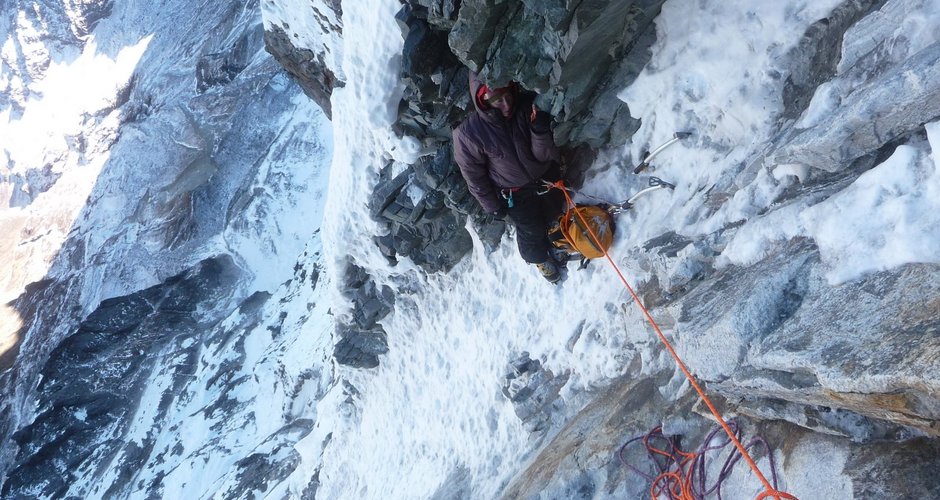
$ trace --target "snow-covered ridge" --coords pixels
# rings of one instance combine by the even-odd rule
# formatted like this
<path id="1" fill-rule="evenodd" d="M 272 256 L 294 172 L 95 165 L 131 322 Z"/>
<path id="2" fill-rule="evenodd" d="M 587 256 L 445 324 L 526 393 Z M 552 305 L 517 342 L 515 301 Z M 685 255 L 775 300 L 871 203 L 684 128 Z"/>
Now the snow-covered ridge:
<path id="1" fill-rule="evenodd" d="M 249 316 L 286 281 L 297 281 L 298 314 L 264 312 L 275 323 L 258 325 L 258 346 L 283 322 L 307 323 L 329 346 L 328 304 L 312 313 L 307 306 L 319 277 L 319 232 L 331 146 L 330 123 L 264 50 L 262 22 L 257 4 L 165 2 L 159 5 L 93 2 L 65 6 L 46 2 L 5 12 L 0 35 L 4 44 L 2 119 L 4 160 L 0 181 L 5 196 L 0 214 L 4 262 L 11 262 L 0 276 L 4 302 L 0 386 L 2 495 L 108 497 L 181 489 L 213 476 L 213 490 L 226 488 L 220 478 L 180 464 L 208 454 L 210 442 L 225 441 L 216 433 L 199 442 L 192 414 L 206 390 L 209 399 L 226 398 L 239 382 L 195 390 L 216 374 L 214 366 L 201 381 L 192 362 L 220 351 L 237 357 L 230 335 L 219 334 L 217 346 L 207 336 L 212 327 L 232 315 L 231 326 L 250 337 L 252 321 L 238 322 L 239 314 Z M 260 424 L 253 444 L 233 447 L 250 450 L 276 434 L 282 423 L 275 421 L 276 430 Z M 290 404 L 303 408 L 304 383 L 288 382 Z M 246 455 L 219 455 L 222 465 L 207 464 L 208 469 L 226 471 Z M 188 435 L 193 448 L 181 456 L 160 449 L 166 442 L 170 451 Z M 329 377 L 314 377 L 305 364 L 289 371 L 318 385 Z M 251 350 L 245 370 L 260 373 L 256 350 Z M 191 287 L 206 276 L 217 280 L 213 286 Z M 89 32 L 83 34 L 74 16 L 82 14 Z M 184 412 L 175 424 L 170 400 Z M 215 418 L 238 420 L 233 413 L 210 413 Z M 220 358 L 217 365 L 227 372 L 235 365 Z M 254 389 L 243 400 L 274 391 Z M 41 447 L 47 459 L 28 459 Z M 270 372 L 278 373 L 285 360 L 278 358 Z M 172 468 L 188 476 L 181 479 L 168 473 Z M 70 474 L 48 474 L 52 470 L 69 470 Z"/>

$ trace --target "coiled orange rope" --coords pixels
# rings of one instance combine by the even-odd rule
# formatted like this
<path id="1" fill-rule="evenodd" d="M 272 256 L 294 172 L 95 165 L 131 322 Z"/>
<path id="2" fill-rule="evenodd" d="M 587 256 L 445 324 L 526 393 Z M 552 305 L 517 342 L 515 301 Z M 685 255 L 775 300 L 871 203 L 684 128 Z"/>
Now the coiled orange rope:
<path id="1" fill-rule="evenodd" d="M 652 327 L 663 344 L 687 379 L 748 464 L 766 489 L 754 500 L 760 500 L 772 497 L 777 499 L 798 500 L 795 496 L 776 490 L 762 473 L 754 461 L 728 424 L 706 394 L 674 349 L 610 255 L 608 251 L 604 249 L 604 255 Z M 599 248 L 603 249 L 598 237 L 579 211 L 575 210 L 575 212 Z M 551 184 L 552 188 L 561 189 L 569 206 L 575 206 L 562 180 Z M 679 488 L 679 493 L 683 490 L 681 480 L 679 484 L 673 486 Z M 650 495 L 655 499 L 655 483 Z"/>

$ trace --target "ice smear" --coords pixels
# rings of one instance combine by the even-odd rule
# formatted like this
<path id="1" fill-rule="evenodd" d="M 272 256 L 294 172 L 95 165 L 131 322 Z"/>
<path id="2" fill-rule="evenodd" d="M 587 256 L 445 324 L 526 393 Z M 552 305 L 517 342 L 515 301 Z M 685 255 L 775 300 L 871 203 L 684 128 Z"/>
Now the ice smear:
<path id="1" fill-rule="evenodd" d="M 825 82 L 817 88 L 809 105 L 799 120 L 795 125 L 796 128 L 810 128 L 816 125 L 837 108 L 841 102 L 840 98 L 836 90 L 830 82 Z"/>
<path id="2" fill-rule="evenodd" d="M 666 141 L 675 131 L 689 131 L 693 136 L 663 151 L 654 162 L 654 174 L 678 185 L 669 202 L 648 203 L 648 214 L 638 210 L 633 245 L 668 229 L 690 235 L 708 234 L 730 223 L 751 217 L 762 207 L 749 203 L 740 203 L 716 212 L 707 220 L 702 220 L 709 197 L 722 196 L 744 163 L 758 154 L 773 132 L 779 112 L 783 110 L 782 89 L 786 78 L 784 65 L 788 51 L 797 44 L 808 26 L 829 14 L 839 1 L 827 0 L 815 2 L 760 3 L 736 1 L 694 6 L 681 2 L 666 2 L 656 22 L 657 40 L 653 46 L 653 58 L 634 83 L 620 93 L 619 97 L 629 105 L 631 114 L 643 121 L 627 150 L 634 163 L 643 153 Z"/>
<path id="3" fill-rule="evenodd" d="M 859 177 L 852 185 L 827 200 L 810 207 L 800 204 L 785 207 L 753 221 L 739 231 L 723 253 L 726 262 L 743 265 L 749 264 L 761 259 L 773 244 L 798 236 L 812 237 L 819 247 L 821 257 L 828 267 L 827 278 L 833 284 L 843 283 L 872 272 L 890 269 L 909 263 L 940 263 L 940 249 L 934 243 L 940 236 L 940 200 L 937 196 L 940 175 L 936 164 L 927 152 L 927 143 L 922 142 L 899 146 L 887 160 Z M 926 125 L 931 148 L 935 151 L 940 137 L 940 121 Z"/>

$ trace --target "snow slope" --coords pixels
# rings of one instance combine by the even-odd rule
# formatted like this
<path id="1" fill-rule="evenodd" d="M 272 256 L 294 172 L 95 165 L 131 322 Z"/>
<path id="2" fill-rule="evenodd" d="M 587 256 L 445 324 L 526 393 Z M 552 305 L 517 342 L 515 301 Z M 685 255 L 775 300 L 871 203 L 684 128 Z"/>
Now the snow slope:
<path id="1" fill-rule="evenodd" d="M 320 422 L 336 430 L 324 455 L 320 490 L 328 497 L 424 498 L 454 490 L 479 498 L 493 498 L 525 460 L 533 445 L 500 392 L 505 364 L 525 350 L 555 372 L 571 376 L 562 393 L 563 415 L 578 409 L 588 390 L 624 373 L 632 358 L 640 358 L 643 373 L 653 373 L 672 364 L 656 349 L 640 315 L 607 267 L 598 262 L 584 272 L 571 272 L 563 286 L 550 287 L 517 257 L 511 235 L 489 255 L 477 240 L 474 252 L 447 275 L 426 276 L 406 262 L 389 269 L 370 241 L 373 228 L 366 215 L 365 201 L 381 167 L 397 145 L 387 137 L 392 117 L 385 111 L 399 99 L 394 81 L 401 41 L 392 17 L 395 2 L 366 2 L 346 7 L 345 66 L 351 85 L 334 96 L 337 137 L 326 238 L 333 254 L 367 268 L 398 292 L 395 311 L 383 321 L 391 349 L 374 371 L 342 374 L 358 389 L 353 417 Z M 736 191 L 730 201 L 709 214 L 706 187 L 728 183 L 744 163 L 759 155 L 778 131 L 784 76 L 779 63 L 813 21 L 826 16 L 839 1 L 756 4 L 747 1 L 693 6 L 667 1 L 657 22 L 658 37 L 650 65 L 620 96 L 644 122 L 631 144 L 619 151 L 607 151 L 589 175 L 581 192 L 617 201 L 642 188 L 645 178 L 627 175 L 640 153 L 666 140 L 677 130 L 691 130 L 693 138 L 664 152 L 657 160 L 655 174 L 678 185 L 676 191 L 652 194 L 625 218 L 611 253 L 633 282 L 649 277 L 628 255 L 648 239 L 671 229 L 688 236 L 706 235 L 734 221 L 746 221 L 725 252 L 726 265 L 754 262 L 778 240 L 803 235 L 817 241 L 835 284 L 909 262 L 940 262 L 936 241 L 936 167 L 929 157 L 932 143 L 919 141 L 900 147 L 894 155 L 837 196 L 814 206 L 793 206 L 759 215 L 807 172 L 797 167 L 768 165 Z M 816 478 L 797 482 L 803 494 L 817 489 Z M 936 28 L 929 6 L 921 5 L 921 13 Z M 803 473 L 817 466 L 808 456 Z M 677 378 L 670 387 L 679 392 L 684 386 Z"/>
<path id="2" fill-rule="evenodd" d="M 59 493 L 88 498 L 128 497 L 205 498 L 496 498 L 559 428 L 614 379 L 663 376 L 655 397 L 675 402 L 689 391 L 611 270 L 599 261 L 552 287 L 518 257 L 512 233 L 488 252 L 472 229 L 474 251 L 447 274 L 428 274 L 406 259 L 391 268 L 372 240 L 381 229 L 366 207 L 381 169 L 393 161 L 399 168 L 424 154 L 416 140 L 392 132 L 403 87 L 399 78 L 402 43 L 397 0 L 342 2 L 343 41 L 297 35 L 297 46 L 315 49 L 326 43 L 346 86 L 334 90 L 332 134 L 318 111 L 258 49 L 238 76 L 203 95 L 195 95 L 194 69 L 201 56 L 225 52 L 240 36 L 258 36 L 260 9 L 266 23 L 287 26 L 301 34 L 315 23 L 306 0 L 283 0 L 273 4 L 118 4 L 81 50 L 72 50 L 33 83 L 3 86 L 24 107 L 21 114 L 2 109 L 0 132 L 55 121 L 47 147 L 4 140 L 8 177 L 42 155 L 54 154 L 53 171 L 63 173 L 51 189 L 29 200 L 8 190 L 2 194 L 22 201 L 0 211 L 0 219 L 31 251 L 5 246 L 24 267 L 2 275 L 5 303 L 30 282 L 46 276 L 75 279 L 71 303 L 83 317 L 108 297 L 125 298 L 152 285 L 174 286 L 172 276 L 198 268 L 208 257 L 229 256 L 239 272 L 234 289 L 197 299 L 203 329 L 147 349 L 152 372 L 128 419 L 104 430 L 92 451 L 120 443 L 113 455 L 89 453 L 76 467 L 62 466 L 54 442 L 39 456 L 11 457 L 6 464 L 34 495 L 59 475 L 29 482 L 30 464 L 48 459 L 70 480 Z M 780 63 L 810 25 L 837 6 L 837 0 L 758 3 L 743 0 L 692 4 L 670 0 L 662 6 L 651 63 L 620 95 L 644 124 L 626 147 L 602 152 L 577 196 L 621 200 L 645 186 L 647 176 L 629 173 L 641 154 L 681 129 L 694 135 L 656 158 L 654 174 L 678 185 L 675 191 L 654 192 L 621 218 L 611 256 L 633 284 L 646 281 L 663 266 L 641 249 L 646 241 L 667 231 L 694 238 L 739 223 L 722 252 L 721 266 L 747 265 L 797 235 L 816 243 L 833 284 L 914 262 L 940 263 L 937 245 L 940 122 L 927 124 L 924 137 L 912 139 L 833 197 L 777 201 L 817 174 L 802 166 L 759 163 L 782 126 L 784 71 Z M 350 315 L 352 306 L 339 291 L 348 262 L 361 267 L 396 294 L 395 310 L 382 320 L 390 348 L 373 371 L 337 366 L 330 360 L 334 318 Z M 785 488 L 802 498 L 851 492 L 847 450 L 811 437 L 797 443 L 781 472 Z M 503 392 L 507 364 L 524 352 L 567 381 L 553 407 L 547 433 L 530 433 Z M 59 339 L 32 339 L 23 348 L 34 357 L 20 369 L 23 389 L 4 393 L 20 428 L 44 420 L 37 404 L 56 406 L 55 395 L 36 396 L 41 365 Z M 79 118 L 98 109 L 132 79 L 137 86 L 128 103 L 148 109 L 141 121 L 122 124 L 120 139 L 107 111 L 91 127 Z M 940 23 L 932 2 L 914 3 L 908 13 L 913 51 L 935 43 Z M 209 206 L 194 217 L 196 238 L 172 231 L 187 206 L 172 203 L 195 190 Z M 841 96 L 838 89 L 822 86 L 799 125 L 809 127 Z M 752 476 L 735 472 L 725 498 L 753 498 L 761 489 Z M 99 139 L 82 160 L 68 138 L 78 130 Z M 701 371 L 722 371 L 728 353 L 707 351 Z M 698 250 L 690 247 L 666 274 L 687 274 Z M 88 251 L 78 264 L 58 252 L 80 241 Z M 62 222 L 32 241 L 51 211 L 63 211 Z M 640 486 L 639 480 L 605 494 L 623 498 Z M 662 416 L 676 430 L 693 426 L 681 416 Z M 569 497 L 565 484 L 549 484 L 548 497 Z M 88 90 L 57 106 L 47 106 L 76 88 Z M 69 413 L 70 423 L 88 420 L 87 408 Z M 56 336 L 75 334 L 76 324 L 57 325 Z M 48 201 L 58 188 L 75 196 Z M 22 97 L 30 84 L 38 94 Z"/>

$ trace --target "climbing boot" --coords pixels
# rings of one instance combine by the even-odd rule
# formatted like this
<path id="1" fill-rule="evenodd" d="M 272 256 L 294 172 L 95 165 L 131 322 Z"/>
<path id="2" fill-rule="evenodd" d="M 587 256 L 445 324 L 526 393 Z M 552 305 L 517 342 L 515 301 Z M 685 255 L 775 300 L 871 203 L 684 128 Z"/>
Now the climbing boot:
<path id="1" fill-rule="evenodd" d="M 561 278 L 561 273 L 558 264 L 551 258 L 543 262 L 535 265 L 546 280 L 554 284 L 559 282 Z"/>
<path id="2" fill-rule="evenodd" d="M 568 261 L 572 260 L 573 256 L 563 249 L 554 247 L 549 250 L 549 255 L 551 259 L 562 267 L 565 267 Z"/>

